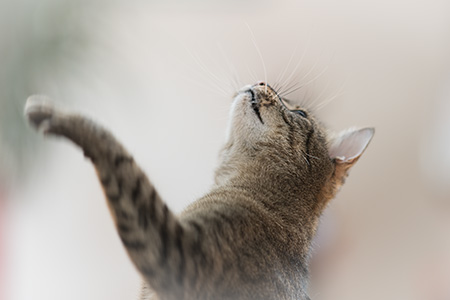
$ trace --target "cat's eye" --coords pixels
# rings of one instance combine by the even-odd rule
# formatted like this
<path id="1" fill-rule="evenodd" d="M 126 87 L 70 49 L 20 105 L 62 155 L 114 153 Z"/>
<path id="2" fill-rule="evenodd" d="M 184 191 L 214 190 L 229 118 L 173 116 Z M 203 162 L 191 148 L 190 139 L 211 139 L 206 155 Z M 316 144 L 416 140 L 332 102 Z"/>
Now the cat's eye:
<path id="1" fill-rule="evenodd" d="M 296 113 L 300 115 L 305 118 L 307 118 L 307 113 L 305 111 L 301 110 L 293 110 L 292 112 Z"/>

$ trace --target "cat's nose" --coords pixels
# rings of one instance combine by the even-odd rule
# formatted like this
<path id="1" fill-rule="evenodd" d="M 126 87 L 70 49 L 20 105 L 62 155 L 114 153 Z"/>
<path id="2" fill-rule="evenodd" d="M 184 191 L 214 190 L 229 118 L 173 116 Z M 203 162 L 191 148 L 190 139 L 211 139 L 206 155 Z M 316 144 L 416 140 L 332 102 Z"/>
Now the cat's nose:
<path id="1" fill-rule="evenodd" d="M 261 86 L 265 86 L 267 84 L 263 81 L 258 81 L 255 85 Z"/>

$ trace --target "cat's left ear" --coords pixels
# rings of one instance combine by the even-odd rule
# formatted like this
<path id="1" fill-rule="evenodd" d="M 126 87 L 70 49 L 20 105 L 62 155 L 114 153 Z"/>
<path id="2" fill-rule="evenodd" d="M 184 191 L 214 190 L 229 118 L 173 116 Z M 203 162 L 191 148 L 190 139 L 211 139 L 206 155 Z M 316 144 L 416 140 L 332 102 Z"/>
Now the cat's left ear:
<path id="1" fill-rule="evenodd" d="M 363 153 L 367 147 L 371 140 L 375 132 L 374 128 L 364 128 L 362 129 L 352 129 L 342 132 L 331 141 L 329 148 L 329 153 L 330 157 L 335 161 L 336 168 L 346 172 L 351 166 L 353 166 Z"/>

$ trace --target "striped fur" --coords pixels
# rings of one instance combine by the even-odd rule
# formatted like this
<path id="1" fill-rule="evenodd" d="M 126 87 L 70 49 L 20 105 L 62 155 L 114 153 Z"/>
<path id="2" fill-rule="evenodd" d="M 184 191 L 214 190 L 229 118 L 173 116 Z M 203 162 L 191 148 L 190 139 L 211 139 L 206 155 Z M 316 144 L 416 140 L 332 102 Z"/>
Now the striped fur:
<path id="1" fill-rule="evenodd" d="M 221 163 L 216 172 L 216 183 L 209 193 L 191 205 L 179 217 L 173 214 L 133 158 L 109 131 L 84 116 L 58 111 L 41 99 L 32 98 L 28 101 L 26 112 L 31 124 L 49 134 L 65 137 L 79 146 L 94 165 L 120 238 L 130 258 L 143 278 L 142 299 L 158 299 L 162 300 L 189 299 L 309 299 L 306 293 L 308 270 L 307 264 L 311 240 L 314 234 L 319 216 L 327 203 L 335 194 L 353 163 L 340 164 L 328 155 L 328 142 L 324 129 L 310 116 L 299 116 L 286 108 L 273 89 L 259 84 L 244 89 L 236 96 L 229 137 L 221 155 Z"/>

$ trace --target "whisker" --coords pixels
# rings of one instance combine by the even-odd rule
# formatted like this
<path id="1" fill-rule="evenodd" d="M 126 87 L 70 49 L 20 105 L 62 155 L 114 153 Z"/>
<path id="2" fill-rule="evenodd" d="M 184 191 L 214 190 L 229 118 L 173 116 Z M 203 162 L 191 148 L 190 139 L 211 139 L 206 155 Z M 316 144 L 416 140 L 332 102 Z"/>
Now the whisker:
<path id="1" fill-rule="evenodd" d="M 289 81 L 294 75 L 297 71 L 303 61 L 303 60 L 310 45 L 311 40 L 312 38 L 312 34 L 310 34 L 305 48 L 300 59 L 297 63 L 293 70 L 289 76 L 285 81 L 286 84 L 289 84 Z M 283 84 L 284 86 L 284 83 Z"/>
<path id="2" fill-rule="evenodd" d="M 209 51 L 207 54 L 211 61 L 216 63 L 215 66 L 219 68 L 220 71 L 226 75 L 221 77 L 217 76 L 217 72 L 211 72 L 209 73 L 214 74 L 217 81 L 220 86 L 226 85 L 231 91 L 235 91 L 232 81 L 230 78 L 231 75 L 229 74 L 230 76 L 227 76 L 226 72 L 226 68 L 221 63 L 222 61 L 217 62 L 217 58 L 213 58 L 210 54 Z M 206 68 L 206 65 L 200 59 L 200 57 L 198 57 L 198 58 Z M 224 76 L 227 79 L 225 80 L 224 81 Z"/>
<path id="3" fill-rule="evenodd" d="M 297 82 L 297 83 L 292 85 L 292 86 L 288 88 L 279 95 L 281 95 L 286 96 L 301 88 L 300 83 L 301 82 Z"/>
<path id="4" fill-rule="evenodd" d="M 282 80 L 291 63 L 295 53 L 296 53 L 299 45 L 299 43 L 298 42 L 293 52 L 292 53 L 288 62 L 281 74 L 280 73 L 276 80 L 274 85 L 278 85 Z"/>
<path id="5" fill-rule="evenodd" d="M 271 85 L 274 90 L 277 91 L 279 86 L 278 87 L 278 83 L 277 82 L 273 82 L 275 83 Z"/>
<path id="6" fill-rule="evenodd" d="M 285 96 L 295 92 L 295 91 L 299 90 L 304 87 L 312 83 L 322 76 L 327 70 L 329 67 L 330 66 L 326 66 L 320 73 L 313 78 L 307 82 L 295 88 L 292 88 L 292 90 L 288 92 L 286 92 L 282 95 L 286 95 Z"/>
<path id="7" fill-rule="evenodd" d="M 328 80 L 327 84 L 325 86 L 322 90 L 320 94 L 316 97 L 315 98 L 309 105 L 312 107 L 317 101 L 321 99 L 322 95 L 323 96 L 325 92 L 328 88 L 330 84 L 331 80 Z"/>
<path id="8" fill-rule="evenodd" d="M 284 96 L 291 94 L 295 92 L 312 83 L 316 82 L 319 78 L 323 76 L 329 68 L 330 64 L 334 57 L 335 53 L 335 51 L 334 51 L 330 59 L 328 64 L 315 76 L 311 79 L 297 87 L 294 87 L 297 85 L 293 85 L 293 87 L 287 92 L 285 92 Z M 327 88 L 330 82 L 331 81 L 328 81 L 326 86 L 317 98 L 316 96 L 314 100 L 311 104 L 308 105 L 310 106 L 314 103 L 316 103 L 322 96 L 324 92 Z M 319 57 L 315 63 L 313 67 L 306 73 L 300 81 L 300 82 L 308 76 L 315 68 L 319 61 Z"/>
<path id="9" fill-rule="evenodd" d="M 256 42 L 256 39 L 254 34 L 248 23 L 246 22 L 247 27 L 250 32 L 251 36 L 251 39 L 254 45 L 259 56 L 263 67 L 264 73 L 264 79 L 266 84 L 265 87 L 265 92 L 267 92 L 267 73 L 266 68 L 263 57 L 258 46 Z"/>
<path id="10" fill-rule="evenodd" d="M 280 92 L 282 89 L 282 87 L 280 83 L 278 82 L 279 83 L 274 83 L 272 86 L 272 88 L 278 93 L 276 94 L 280 94 Z"/>
<path id="11" fill-rule="evenodd" d="M 341 86 L 341 87 L 335 94 L 335 95 L 319 104 L 316 106 L 315 110 L 318 111 L 322 109 L 332 101 L 338 97 L 343 95 L 346 94 L 341 92 L 345 89 L 344 88 L 346 83 L 345 81 Z"/>
<path id="12" fill-rule="evenodd" d="M 299 84 L 300 86 L 300 82 L 294 81 L 294 82 L 290 84 L 291 85 L 285 87 L 282 91 L 280 91 L 281 94 L 285 94 L 287 93 L 294 88 L 296 88 Z"/>
<path id="13" fill-rule="evenodd" d="M 304 96 L 303 97 L 303 101 L 301 102 L 306 103 L 311 99 L 312 92 L 313 94 L 313 89 L 307 89 L 305 92 Z"/>
<path id="14" fill-rule="evenodd" d="M 201 83 L 201 81 L 196 80 L 191 77 L 189 77 L 185 79 L 187 80 L 187 81 L 198 86 L 203 90 L 207 90 L 219 96 L 228 98 L 230 95 L 230 94 L 222 89 L 212 87 L 210 86 L 212 85 L 208 84 Z"/>
<path id="15" fill-rule="evenodd" d="M 316 106 L 316 110 L 320 110 L 326 106 L 327 105 L 331 103 L 331 101 L 332 101 L 338 97 L 339 97 L 345 94 L 341 92 L 344 90 L 345 86 L 347 83 L 348 82 L 344 81 L 339 89 L 335 94 L 335 95 L 319 104 Z"/>
<path id="16" fill-rule="evenodd" d="M 205 66 L 199 57 L 187 49 L 186 49 L 191 56 L 201 69 L 211 77 L 209 78 L 214 80 L 210 81 L 210 83 L 214 85 L 217 89 L 221 90 L 224 94 L 230 94 L 221 86 L 223 85 L 223 81 L 221 80 Z"/>
<path id="17" fill-rule="evenodd" d="M 345 93 L 339 93 L 341 94 L 336 94 L 336 95 L 332 97 L 328 100 L 315 108 L 315 111 L 318 111 L 322 109 L 334 100 L 339 97 L 345 95 Z"/>
<path id="18" fill-rule="evenodd" d="M 305 83 L 300 86 L 301 87 L 303 87 L 308 85 L 313 82 L 319 78 L 328 70 L 329 66 L 328 64 L 321 72 L 312 79 Z"/>
<path id="19" fill-rule="evenodd" d="M 207 84 L 200 83 L 199 81 L 192 79 L 194 78 L 187 77 L 186 79 L 207 90 L 215 92 L 215 93 L 220 92 L 219 94 L 222 96 L 230 97 L 231 93 L 218 85 L 215 82 L 211 81 Z M 206 78 L 209 79 L 211 78 Z"/>
<path id="20" fill-rule="evenodd" d="M 240 81 L 241 81 L 238 73 L 236 69 L 231 63 L 222 46 L 218 41 L 217 43 L 217 47 L 218 45 L 219 50 L 224 58 L 225 61 L 231 74 L 231 79 L 233 85 L 234 83 L 234 90 L 238 90 L 240 87 Z"/>
<path id="21" fill-rule="evenodd" d="M 305 78 L 307 78 L 308 75 L 312 73 L 318 64 L 319 63 L 319 59 L 320 55 L 316 60 L 314 64 L 310 69 L 300 80 L 301 83 Z"/>
<path id="22" fill-rule="evenodd" d="M 313 82 L 319 78 L 327 71 L 329 67 L 331 62 L 332 62 L 334 58 L 335 53 L 334 51 L 328 63 L 321 72 L 312 79 L 307 82 L 303 84 L 302 83 L 302 87 L 307 85 Z M 301 79 L 303 80 L 308 75 L 306 75 Z"/>
<path id="23" fill-rule="evenodd" d="M 301 82 L 305 79 L 314 71 L 320 60 L 320 59 L 321 54 L 316 60 L 313 66 L 309 69 L 307 73 L 303 75 L 303 77 L 295 84 L 288 88 L 289 92 L 285 91 L 285 95 L 288 95 L 312 83 L 322 76 L 328 69 L 329 68 L 329 64 L 323 68 L 321 72 L 313 78 L 303 84 Z M 299 87 L 298 84 L 301 84 Z"/>
<path id="24" fill-rule="evenodd" d="M 286 89 L 288 90 L 292 89 L 299 85 L 315 68 L 317 65 L 319 61 L 319 58 L 317 58 L 316 62 L 314 64 L 304 76 L 299 80 L 298 81 L 294 80 L 293 79 L 293 84 L 288 88 Z M 297 90 L 299 89 L 303 86 L 299 86 L 301 87 L 294 89 Z M 288 92 L 291 93 L 292 93 L 292 91 Z M 298 77 L 298 76 L 299 75 L 295 76 Z"/>
<path id="25" fill-rule="evenodd" d="M 250 76 L 252 81 L 255 82 L 258 80 L 256 75 L 251 68 L 250 69 L 248 65 L 246 65 L 247 70 Z"/>

